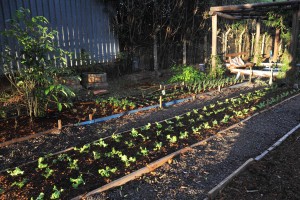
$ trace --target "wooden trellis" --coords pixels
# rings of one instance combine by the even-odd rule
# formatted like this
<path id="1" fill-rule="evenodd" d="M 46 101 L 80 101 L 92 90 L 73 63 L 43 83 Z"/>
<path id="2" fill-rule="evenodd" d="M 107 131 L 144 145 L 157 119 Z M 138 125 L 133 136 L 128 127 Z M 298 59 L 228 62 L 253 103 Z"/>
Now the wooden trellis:
<path id="1" fill-rule="evenodd" d="M 215 71 L 216 69 L 217 43 L 218 17 L 218 16 L 227 19 L 232 20 L 236 20 L 251 19 L 256 20 L 256 37 L 254 46 L 255 48 L 254 59 L 255 64 L 258 58 L 259 52 L 259 43 L 261 20 L 267 19 L 267 13 L 271 11 L 282 10 L 293 10 L 292 31 L 291 44 L 289 48 L 292 71 L 294 71 L 296 66 L 295 61 L 297 50 L 297 46 L 298 42 L 297 40 L 299 32 L 300 5 L 300 0 L 291 0 L 293 1 L 277 2 L 264 3 L 246 4 L 236 5 L 222 6 L 210 7 L 210 14 L 212 17 L 212 70 Z M 274 50 L 278 50 L 277 44 L 275 43 Z M 276 43 L 276 37 L 275 40 Z"/>

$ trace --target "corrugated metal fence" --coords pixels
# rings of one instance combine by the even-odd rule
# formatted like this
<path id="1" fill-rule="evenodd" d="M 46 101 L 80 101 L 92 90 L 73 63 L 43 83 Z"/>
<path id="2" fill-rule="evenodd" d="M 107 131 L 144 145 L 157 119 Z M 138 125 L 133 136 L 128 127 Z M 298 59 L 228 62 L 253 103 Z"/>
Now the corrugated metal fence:
<path id="1" fill-rule="evenodd" d="M 115 59 L 119 49 L 118 40 L 112 29 L 111 20 L 108 13 L 112 11 L 112 7 L 100 0 L 0 0 L 0 31 L 5 30 L 7 26 L 5 22 L 7 19 L 11 19 L 14 15 L 16 10 L 22 7 L 31 10 L 32 16 L 44 16 L 49 20 L 51 28 L 58 31 L 57 41 L 60 47 L 73 53 L 72 57 L 69 61 L 69 66 L 82 65 L 79 61 L 80 53 L 83 50 L 88 53 L 90 60 L 94 62 L 101 63 L 109 62 Z M 3 52 L 3 39 L 0 35 L 0 51 Z"/>

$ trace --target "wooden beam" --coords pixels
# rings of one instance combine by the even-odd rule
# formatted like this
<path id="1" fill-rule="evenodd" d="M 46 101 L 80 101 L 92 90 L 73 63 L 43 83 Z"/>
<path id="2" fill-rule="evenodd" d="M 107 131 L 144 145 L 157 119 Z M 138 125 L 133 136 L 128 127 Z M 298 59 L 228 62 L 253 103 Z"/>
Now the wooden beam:
<path id="1" fill-rule="evenodd" d="M 242 18 L 238 17 L 227 14 L 219 12 L 209 12 L 210 15 L 217 15 L 223 18 L 233 20 L 237 20 Z"/>
<path id="2" fill-rule="evenodd" d="M 263 3 L 245 4 L 236 5 L 224 6 L 220 6 L 212 7 L 211 6 L 210 11 L 220 12 L 218 11 L 230 11 L 243 10 L 248 9 L 259 8 L 275 6 L 281 6 L 279 7 L 285 6 L 292 5 L 290 6 L 299 5 L 300 3 L 300 1 L 298 0 L 291 0 L 293 1 L 275 2 Z"/>
<path id="3" fill-rule="evenodd" d="M 212 52 L 211 56 L 212 62 L 212 69 L 211 69 L 213 74 L 215 73 L 216 69 L 216 64 L 217 48 L 217 16 L 216 14 L 212 16 Z"/>

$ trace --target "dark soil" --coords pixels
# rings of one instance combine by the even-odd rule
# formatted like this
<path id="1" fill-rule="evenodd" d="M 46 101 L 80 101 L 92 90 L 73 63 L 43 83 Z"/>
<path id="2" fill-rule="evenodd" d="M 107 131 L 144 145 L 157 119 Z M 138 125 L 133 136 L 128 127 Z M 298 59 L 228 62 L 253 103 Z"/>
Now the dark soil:
<path id="1" fill-rule="evenodd" d="M 297 131 L 278 147 L 265 156 L 263 159 L 250 165 L 247 169 L 234 179 L 230 184 L 225 187 L 221 193 L 216 199 L 234 199 L 238 197 L 240 199 L 265 199 L 269 200 L 280 199 L 300 199 L 300 149 L 300 130 Z"/>

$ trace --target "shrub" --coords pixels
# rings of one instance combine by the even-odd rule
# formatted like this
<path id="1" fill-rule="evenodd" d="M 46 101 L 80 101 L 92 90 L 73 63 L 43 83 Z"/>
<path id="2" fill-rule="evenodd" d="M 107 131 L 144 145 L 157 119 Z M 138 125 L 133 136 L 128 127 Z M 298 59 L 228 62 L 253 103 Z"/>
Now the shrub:
<path id="1" fill-rule="evenodd" d="M 169 80 L 169 82 L 173 83 L 175 82 L 179 82 L 192 83 L 196 81 L 200 81 L 205 79 L 205 74 L 202 72 L 200 72 L 192 66 L 188 66 L 176 65 L 171 68 L 171 69 L 174 74 Z"/>
<path id="2" fill-rule="evenodd" d="M 58 83 L 57 80 L 58 75 L 69 73 L 66 58 L 71 54 L 58 47 L 54 41 L 57 31 L 48 29 L 47 25 L 48 21 L 45 17 L 41 16 L 30 17 L 30 10 L 22 8 L 16 11 L 16 17 L 7 21 L 8 23 L 8 29 L 2 33 L 5 37 L 7 42 L 3 56 L 4 64 L 4 72 L 14 88 L 17 92 L 17 94 L 23 97 L 22 101 L 26 106 L 30 117 L 42 116 L 47 108 L 49 102 L 56 103 L 59 111 L 64 106 L 71 105 L 67 102 L 63 102 L 61 97 L 68 97 L 76 95 L 69 89 L 65 86 Z M 16 64 L 19 63 L 18 70 L 11 64 Z M 60 67 L 55 66 L 60 65 Z"/>

